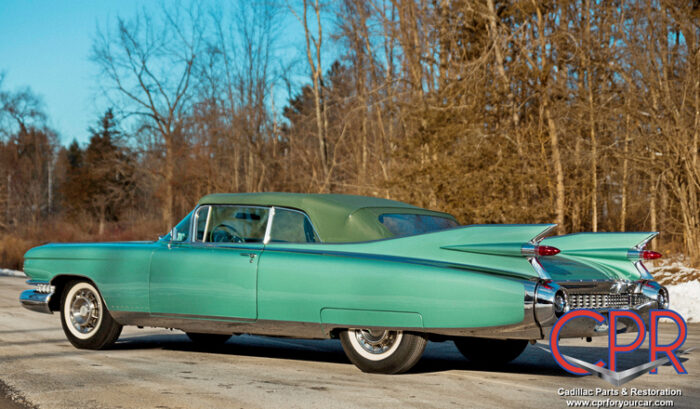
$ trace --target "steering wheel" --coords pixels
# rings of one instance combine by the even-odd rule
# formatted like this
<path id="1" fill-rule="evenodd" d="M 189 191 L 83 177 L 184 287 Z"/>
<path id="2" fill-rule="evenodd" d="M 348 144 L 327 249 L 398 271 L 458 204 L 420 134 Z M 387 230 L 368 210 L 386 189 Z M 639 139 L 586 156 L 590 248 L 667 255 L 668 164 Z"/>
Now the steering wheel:
<path id="1" fill-rule="evenodd" d="M 240 235 L 236 229 L 228 224 L 223 223 L 218 225 L 212 229 L 211 234 L 211 242 L 230 243 L 244 243 L 244 239 Z"/>

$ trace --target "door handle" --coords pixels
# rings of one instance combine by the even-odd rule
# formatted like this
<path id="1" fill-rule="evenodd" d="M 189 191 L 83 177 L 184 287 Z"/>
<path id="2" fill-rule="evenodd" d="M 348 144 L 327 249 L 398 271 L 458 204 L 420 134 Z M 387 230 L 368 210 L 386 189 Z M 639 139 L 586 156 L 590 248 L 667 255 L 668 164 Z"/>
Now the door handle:
<path id="1" fill-rule="evenodd" d="M 255 258 L 257 254 L 255 253 L 240 253 L 240 255 L 244 257 L 248 257 L 250 258 L 249 261 L 251 263 L 253 263 Z"/>

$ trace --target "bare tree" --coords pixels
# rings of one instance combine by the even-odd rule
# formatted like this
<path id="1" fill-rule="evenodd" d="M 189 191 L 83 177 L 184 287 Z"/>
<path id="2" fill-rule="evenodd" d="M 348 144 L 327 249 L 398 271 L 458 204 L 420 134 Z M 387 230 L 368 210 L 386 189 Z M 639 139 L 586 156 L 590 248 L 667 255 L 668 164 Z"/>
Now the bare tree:
<path id="1" fill-rule="evenodd" d="M 321 175 L 319 175 L 321 191 L 326 191 L 329 187 L 329 165 L 327 139 L 327 121 L 325 115 L 325 99 L 323 93 L 323 67 L 322 63 L 323 27 L 321 15 L 322 8 L 322 4 L 320 0 L 303 0 L 303 5 L 300 16 L 292 5 L 287 6 L 301 24 L 304 31 L 306 57 L 310 69 L 312 80 L 312 87 L 314 98 L 319 158 Z M 309 15 L 310 11 L 313 14 L 314 22 L 309 21 Z M 316 35 L 313 34 L 313 28 L 312 24 L 316 24 Z"/>
<path id="2" fill-rule="evenodd" d="M 51 212 L 53 174 L 52 173 L 58 137 L 46 124 L 46 117 L 41 99 L 29 88 L 21 88 L 16 91 L 2 90 L 2 76 L 0 76 L 0 138 L 0 142 L 8 141 L 0 168 L 5 178 L 5 191 L 4 200 L 6 225 L 29 218 L 34 227 L 42 216 Z"/>
<path id="3" fill-rule="evenodd" d="M 190 111 L 194 67 L 200 54 L 203 40 L 202 18 L 199 8 L 184 10 L 178 7 L 174 10 L 163 7 L 162 14 L 155 18 L 144 11 L 130 21 L 119 18 L 115 31 L 108 27 L 99 32 L 93 43 L 92 57 L 108 80 L 105 84 L 105 91 L 114 98 L 115 105 L 128 115 L 137 115 L 152 123 L 152 128 L 160 138 L 163 146 L 163 165 L 160 174 L 163 180 L 162 201 L 162 216 L 164 224 L 173 226 L 173 180 L 175 160 L 182 137 L 185 118 Z"/>

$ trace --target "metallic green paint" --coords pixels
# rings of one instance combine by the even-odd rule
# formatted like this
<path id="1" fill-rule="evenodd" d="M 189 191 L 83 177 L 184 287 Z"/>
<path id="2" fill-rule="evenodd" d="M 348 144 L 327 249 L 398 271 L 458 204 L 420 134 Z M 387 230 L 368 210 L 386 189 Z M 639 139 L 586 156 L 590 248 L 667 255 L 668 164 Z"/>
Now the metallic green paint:
<path id="1" fill-rule="evenodd" d="M 211 319 L 310 323 L 325 326 L 367 327 L 378 326 L 422 329 L 439 328 L 479 328 L 518 324 L 524 320 L 525 283 L 541 279 L 523 252 L 523 247 L 552 228 L 551 224 L 529 225 L 475 225 L 398 238 L 387 238 L 376 218 L 385 209 L 431 214 L 442 214 L 383 199 L 366 198 L 363 208 L 361 197 L 334 195 L 261 194 L 257 195 L 211 195 L 201 199 L 200 204 L 225 202 L 295 207 L 308 213 L 323 238 L 334 238 L 324 243 L 214 244 L 157 242 L 115 243 L 52 244 L 31 249 L 25 256 L 25 272 L 32 279 L 48 281 L 63 275 L 86 277 L 95 283 L 110 310 L 163 316 L 204 317 Z M 653 233 L 599 233 L 551 237 L 540 242 L 561 249 L 560 255 L 537 258 L 555 281 L 639 279 L 640 275 L 628 257 L 628 252 L 638 244 L 653 237 Z"/>
<path id="2" fill-rule="evenodd" d="M 197 243 L 174 243 L 170 246 L 162 246 L 156 249 L 152 256 L 150 272 L 150 308 L 145 310 L 154 313 L 169 313 L 254 319 L 257 317 L 256 293 L 258 257 L 262 251 L 262 244 L 250 244 L 239 246 L 216 246 Z"/>
<path id="3" fill-rule="evenodd" d="M 25 255 L 24 271 L 26 275 L 32 279 L 50 280 L 57 276 L 66 275 L 85 277 L 93 281 L 100 291 L 109 309 L 127 311 L 145 311 L 148 307 L 148 286 L 150 261 L 153 251 L 162 244 L 154 242 L 132 242 L 130 243 L 96 243 L 50 244 L 30 249 Z"/>
<path id="4" fill-rule="evenodd" d="M 328 309 L 385 311 L 420 314 L 424 328 L 484 327 L 519 323 L 523 318 L 524 287 L 519 280 L 462 269 L 390 260 L 363 258 L 356 254 L 298 254 L 290 247 L 275 246 L 265 250 L 260 262 L 258 299 L 259 319 L 318 322 L 320 310 Z M 403 316 L 385 314 L 386 325 L 405 326 Z M 360 326 L 367 322 L 363 319 L 356 321 L 341 321 L 332 323 Z M 345 314 L 345 318 L 357 318 L 362 315 Z"/>

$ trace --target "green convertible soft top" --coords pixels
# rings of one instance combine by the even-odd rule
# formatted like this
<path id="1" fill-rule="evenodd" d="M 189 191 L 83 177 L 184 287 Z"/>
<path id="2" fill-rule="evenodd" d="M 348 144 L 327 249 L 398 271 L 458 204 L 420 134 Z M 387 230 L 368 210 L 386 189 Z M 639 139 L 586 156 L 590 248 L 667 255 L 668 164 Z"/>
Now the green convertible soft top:
<path id="1" fill-rule="evenodd" d="M 297 209 L 305 212 L 310 218 L 323 242 L 354 242 L 376 240 L 393 236 L 378 220 L 379 215 L 386 213 L 397 213 L 422 214 L 448 218 L 454 220 L 454 217 L 448 214 L 424 209 L 402 202 L 386 199 L 354 195 L 334 194 L 306 194 L 298 193 L 267 192 L 263 193 L 223 193 L 207 195 L 200 200 L 198 204 L 226 204 L 276 206 Z"/>

